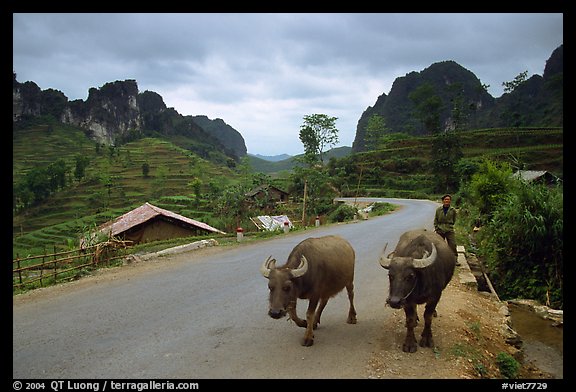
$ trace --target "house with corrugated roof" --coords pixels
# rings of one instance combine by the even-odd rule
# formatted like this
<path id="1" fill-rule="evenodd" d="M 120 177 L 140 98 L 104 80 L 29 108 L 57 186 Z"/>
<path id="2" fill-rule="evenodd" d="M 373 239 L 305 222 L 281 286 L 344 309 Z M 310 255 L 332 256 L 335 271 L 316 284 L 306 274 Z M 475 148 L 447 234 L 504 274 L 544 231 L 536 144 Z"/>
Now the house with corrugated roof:
<path id="1" fill-rule="evenodd" d="M 147 202 L 141 206 L 99 226 L 95 235 L 99 236 L 103 235 L 109 238 L 115 238 L 132 241 L 136 244 L 168 239 L 202 235 L 211 233 L 218 234 L 226 234 L 226 233 L 207 224 L 175 213 L 171 211 L 157 207 Z"/>

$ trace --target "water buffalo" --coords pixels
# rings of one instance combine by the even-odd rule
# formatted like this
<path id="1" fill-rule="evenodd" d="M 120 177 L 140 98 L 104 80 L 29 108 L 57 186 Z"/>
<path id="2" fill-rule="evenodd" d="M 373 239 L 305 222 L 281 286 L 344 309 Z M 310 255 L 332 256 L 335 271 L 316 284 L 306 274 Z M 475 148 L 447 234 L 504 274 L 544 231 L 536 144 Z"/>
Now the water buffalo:
<path id="1" fill-rule="evenodd" d="M 283 318 L 288 312 L 291 319 L 300 327 L 307 328 L 301 345 L 310 347 L 314 342 L 313 329 L 317 328 L 322 312 L 330 298 L 342 291 L 346 287 L 350 305 L 348 314 L 347 323 L 353 324 L 357 322 L 355 309 L 353 304 L 354 290 L 353 281 L 354 277 L 355 253 L 351 245 L 344 239 L 338 236 L 325 236 L 325 237 L 305 239 L 293 248 L 285 264 L 279 267 L 274 266 L 277 261 L 270 256 L 261 266 L 260 271 L 269 281 L 269 316 L 275 319 Z M 306 320 L 299 319 L 296 312 L 296 303 L 298 298 L 309 300 L 306 316 Z"/>
<path id="2" fill-rule="evenodd" d="M 452 278 L 457 258 L 442 237 L 436 233 L 423 229 L 404 232 L 401 236 L 395 250 L 387 256 L 384 256 L 385 248 L 380 259 L 381 266 L 388 270 L 389 282 L 389 296 L 386 302 L 394 309 L 403 308 L 405 312 L 407 333 L 403 346 L 403 352 L 417 352 L 417 347 L 414 329 L 418 322 L 417 309 L 418 304 L 426 304 L 424 314 L 425 325 L 419 343 L 421 347 L 434 347 L 431 327 L 432 317 L 436 315 L 436 307 L 443 291 Z"/>

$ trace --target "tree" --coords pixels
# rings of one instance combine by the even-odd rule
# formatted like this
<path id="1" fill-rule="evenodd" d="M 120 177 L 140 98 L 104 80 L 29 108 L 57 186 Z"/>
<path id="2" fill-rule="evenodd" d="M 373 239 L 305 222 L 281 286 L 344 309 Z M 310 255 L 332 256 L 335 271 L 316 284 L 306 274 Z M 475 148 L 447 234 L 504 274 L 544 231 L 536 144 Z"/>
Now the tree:
<path id="1" fill-rule="evenodd" d="M 88 157 L 83 155 L 77 154 L 75 157 L 75 166 L 74 175 L 77 180 L 80 181 L 84 178 L 85 174 L 85 170 L 89 163 L 89 159 Z"/>
<path id="2" fill-rule="evenodd" d="M 458 163 L 463 156 L 459 134 L 459 131 L 467 128 L 468 118 L 468 114 L 463 92 L 463 87 L 461 83 L 453 83 L 448 89 L 451 93 L 452 97 L 450 100 L 452 106 L 451 111 L 451 126 L 442 132 L 437 132 L 432 143 L 432 165 L 433 169 L 436 174 L 436 190 L 440 192 L 454 192 L 458 190 L 460 181 L 457 173 Z"/>
<path id="3" fill-rule="evenodd" d="M 385 134 L 387 130 L 384 118 L 378 114 L 374 114 L 369 118 L 368 123 L 366 127 L 365 134 L 365 146 L 366 150 L 375 150 L 381 147 L 385 138 Z"/>
<path id="4" fill-rule="evenodd" d="M 469 112 L 470 106 L 465 105 L 464 89 L 461 83 L 455 83 L 450 85 L 448 89 L 451 93 L 452 97 L 450 101 L 452 105 L 451 112 L 451 117 L 452 129 L 457 130 L 462 130 L 468 128 L 468 122 Z"/>
<path id="5" fill-rule="evenodd" d="M 323 158 L 324 148 L 337 144 L 339 140 L 338 135 L 339 130 L 335 126 L 336 117 L 330 117 L 324 114 L 304 115 L 304 123 L 301 127 L 299 137 L 304 146 L 305 154 L 305 159 L 311 166 L 317 162 L 323 163 Z"/>
<path id="6" fill-rule="evenodd" d="M 415 109 L 415 114 L 423 123 L 425 130 L 428 134 L 436 134 L 441 130 L 440 113 L 442 106 L 442 101 L 439 96 L 435 95 L 433 86 L 429 83 L 424 83 L 409 94 L 409 98 L 413 102 Z"/>
<path id="7" fill-rule="evenodd" d="M 192 188 L 194 196 L 195 204 L 197 206 L 199 205 L 201 197 L 201 193 L 202 183 L 201 179 L 194 177 L 191 182 L 190 181 L 187 185 Z"/>
<path id="8" fill-rule="evenodd" d="M 150 167 L 148 162 L 144 162 L 142 165 L 142 173 L 145 178 L 149 176 L 149 173 Z"/>
<path id="9" fill-rule="evenodd" d="M 525 81 L 526 81 L 528 72 L 527 70 L 523 72 L 522 72 L 518 75 L 517 75 L 513 81 L 505 82 L 501 83 L 504 87 L 504 93 L 509 93 L 513 91 L 521 84 Z"/>
<path id="10" fill-rule="evenodd" d="M 457 164 L 463 156 L 460 145 L 460 140 L 456 131 L 447 131 L 436 134 L 432 143 L 432 159 L 431 164 L 436 176 L 436 190 L 440 192 L 454 192 L 458 189 L 459 183 L 459 178 L 456 174 Z"/>
<path id="11" fill-rule="evenodd" d="M 64 159 L 61 158 L 56 161 L 48 165 L 47 170 L 47 174 L 49 178 L 49 187 L 50 193 L 56 192 L 59 189 L 65 188 L 66 184 L 66 175 L 68 168 Z"/>

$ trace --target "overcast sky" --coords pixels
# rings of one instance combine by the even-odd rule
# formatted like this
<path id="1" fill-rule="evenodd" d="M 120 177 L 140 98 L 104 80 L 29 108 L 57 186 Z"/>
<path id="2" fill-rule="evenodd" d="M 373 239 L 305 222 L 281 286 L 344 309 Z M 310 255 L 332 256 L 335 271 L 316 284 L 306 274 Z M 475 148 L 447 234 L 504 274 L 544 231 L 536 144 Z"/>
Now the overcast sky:
<path id="1" fill-rule="evenodd" d="M 340 141 L 336 146 L 352 146 L 359 117 L 383 93 L 388 94 L 395 79 L 413 71 L 419 72 L 436 62 L 453 60 L 476 75 L 494 98 L 502 95 L 502 82 L 512 80 L 522 72 L 542 75 L 547 60 L 555 49 L 563 43 L 563 17 L 562 13 L 474 14 L 411 13 L 405 14 L 317 13 L 167 14 L 18 13 L 13 15 L 13 69 L 19 82 L 33 81 L 43 90 L 50 88 L 59 90 L 70 99 L 87 99 L 89 88 L 118 80 L 135 79 L 141 92 L 148 90 L 161 94 L 166 105 L 183 115 L 205 115 L 212 119 L 220 118 L 242 134 L 249 153 L 266 155 L 303 154 L 303 147 L 298 135 L 305 115 L 320 113 L 335 117 Z"/>

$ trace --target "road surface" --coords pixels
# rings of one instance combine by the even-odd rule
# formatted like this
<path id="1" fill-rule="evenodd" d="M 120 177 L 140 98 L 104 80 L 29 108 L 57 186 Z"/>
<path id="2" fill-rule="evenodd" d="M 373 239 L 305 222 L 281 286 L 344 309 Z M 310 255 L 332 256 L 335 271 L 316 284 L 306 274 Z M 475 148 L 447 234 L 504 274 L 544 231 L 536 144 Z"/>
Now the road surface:
<path id="1" fill-rule="evenodd" d="M 367 362 L 376 347 L 383 321 L 394 310 L 384 306 L 388 287 L 387 272 L 377 263 L 386 241 L 391 252 L 404 231 L 417 228 L 431 228 L 437 202 L 397 199 L 377 199 L 401 205 L 401 209 L 389 215 L 351 223 L 324 226 L 278 236 L 265 240 L 209 248 L 138 263 L 156 266 L 152 269 L 135 266 L 119 267 L 111 279 L 97 279 L 94 284 L 67 284 L 13 297 L 13 378 L 58 379 L 288 379 L 365 378 Z M 267 280 L 258 272 L 262 262 L 271 254 L 281 266 L 293 247 L 305 238 L 339 234 L 351 243 L 356 252 L 355 299 L 358 321 L 355 325 L 347 324 L 348 301 L 345 290 L 330 300 L 322 316 L 322 321 L 315 333 L 314 346 L 306 347 L 299 345 L 305 331 L 287 319 L 275 320 L 267 315 L 268 297 Z M 304 318 L 307 302 L 298 300 L 298 314 Z M 362 198 L 357 201 L 378 200 Z"/>

